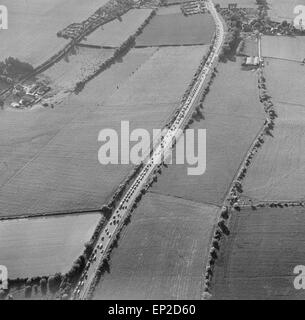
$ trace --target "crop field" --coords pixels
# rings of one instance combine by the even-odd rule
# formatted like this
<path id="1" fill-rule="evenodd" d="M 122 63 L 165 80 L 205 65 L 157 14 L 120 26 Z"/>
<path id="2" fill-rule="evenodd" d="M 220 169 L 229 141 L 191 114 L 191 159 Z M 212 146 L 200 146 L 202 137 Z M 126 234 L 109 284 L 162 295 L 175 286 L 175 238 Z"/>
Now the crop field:
<path id="1" fill-rule="evenodd" d="M 184 200 L 152 193 L 148 193 L 143 199 L 139 207 L 132 216 L 132 222 L 124 230 L 117 249 L 113 252 L 110 262 L 110 273 L 104 275 L 95 291 L 94 299 L 159 299 L 201 299 L 203 279 L 207 255 L 207 249 L 213 227 L 217 218 L 217 207 L 203 205 Z"/>
<path id="2" fill-rule="evenodd" d="M 268 88 L 272 97 L 274 101 L 299 105 L 304 105 L 305 95 L 305 91 L 300 89 L 297 84 L 305 83 L 305 67 L 299 63 L 292 61 L 286 61 L 274 59 L 265 59 L 265 71 L 266 77 L 268 84 Z"/>
<path id="3" fill-rule="evenodd" d="M 10 279 L 23 278 L 37 276 L 52 275 L 58 272 L 66 273 L 70 268 L 73 262 L 83 251 L 85 242 L 89 241 L 101 216 L 100 214 L 85 214 L 85 215 L 57 217 L 27 219 L 0 221 L 0 249 L 1 263 L 7 267 Z"/>
<path id="4" fill-rule="evenodd" d="M 199 122 L 195 122 L 192 128 L 197 129 L 199 128 L 207 130 L 207 145 L 206 149 L 207 165 L 206 172 L 200 176 L 188 176 L 187 171 L 188 165 L 169 165 L 169 169 L 163 169 L 163 173 L 158 179 L 159 182 L 153 186 L 153 190 L 159 193 L 180 197 L 197 202 L 208 203 L 219 205 L 221 204 L 241 162 L 251 144 L 264 122 L 264 113 L 261 105 L 258 100 L 257 81 L 256 75 L 251 72 L 246 72 L 241 70 L 240 61 L 235 63 L 231 62 L 219 65 L 219 72 L 204 103 L 204 108 L 203 112 L 205 119 Z M 240 95 L 240 88 L 243 88 L 243 93 Z"/>
<path id="5" fill-rule="evenodd" d="M 262 39 L 262 53 L 264 57 L 280 59 L 297 61 L 298 62 L 302 62 L 305 57 L 304 53 L 305 49 L 305 41 L 304 37 L 300 36 L 295 37 L 275 36 L 264 36 Z"/>
<path id="6" fill-rule="evenodd" d="M 292 22 L 295 17 L 297 16 L 294 12 L 294 8 L 298 5 L 305 5 L 305 1 L 303 0 L 288 0 L 290 1 L 284 0 L 269 0 L 268 3 L 270 9 L 268 14 L 273 21 L 283 22 L 281 21 L 287 20 L 288 22 Z"/>
<path id="7" fill-rule="evenodd" d="M 115 47 L 119 47 L 130 35 L 134 34 L 144 21 L 148 18 L 152 11 L 151 9 L 134 9 L 129 11 L 121 17 L 121 21 L 117 19 L 102 26 L 89 35 L 85 41 L 82 42 L 85 44 Z"/>
<path id="8" fill-rule="evenodd" d="M 80 22 L 89 17 L 97 9 L 109 0 L 93 0 L 88 4 L 81 0 L 3 0 L 1 4 L 7 6 L 9 14 L 8 20 L 9 24 L 8 30 L 2 30 L 1 35 L 1 42 L 6 44 L 1 47 L 0 61 L 10 56 L 15 57 L 30 63 L 34 66 L 36 66 L 45 61 L 62 48 L 67 42 L 65 39 L 56 37 L 56 33 L 70 24 L 76 22 Z"/>
<path id="9" fill-rule="evenodd" d="M 51 83 L 52 88 L 62 90 L 73 90 L 78 82 L 84 79 L 88 76 L 94 73 L 102 63 L 113 55 L 114 50 L 110 49 L 105 49 L 85 48 L 81 47 L 76 49 L 75 55 L 68 56 L 57 63 L 43 73 L 40 77 L 46 79 Z"/>
<path id="10" fill-rule="evenodd" d="M 304 227 L 305 221 L 305 213 L 304 208 L 292 208 L 276 209 L 266 208 L 254 211 L 244 209 L 240 212 L 236 212 L 231 223 L 231 234 L 222 246 L 220 258 L 216 264 L 216 271 L 212 290 L 215 299 L 259 299 L 263 300 L 272 299 L 296 299 L 305 300 L 304 290 L 295 290 L 293 283 L 294 277 L 293 270 L 295 266 L 303 264 L 305 257 L 303 247 L 305 239 Z"/>
<path id="11" fill-rule="evenodd" d="M 201 45 L 210 43 L 215 29 L 215 25 L 210 14 L 199 14 L 186 17 L 181 13 L 163 14 L 157 14 L 137 39 L 136 44 L 138 46 L 149 46 L 192 45 Z"/>
<path id="12" fill-rule="evenodd" d="M 169 47 L 156 49 L 153 54 L 147 62 L 135 73 L 133 77 L 121 87 L 116 94 L 106 102 L 110 105 L 136 105 L 151 104 L 172 103 L 179 102 L 192 78 L 196 71 L 201 60 L 208 50 L 208 46 L 193 46 L 189 47 L 183 47 L 175 48 Z M 152 50 L 151 48 L 135 49 L 136 50 Z"/>
<path id="13" fill-rule="evenodd" d="M 9 130 L 2 129 L 5 135 L 1 138 L 6 151 L 1 155 L 3 180 L 0 198 L 0 215 L 13 215 L 60 211 L 74 211 L 84 209 L 95 209 L 103 205 L 110 195 L 131 169 L 132 165 L 101 165 L 98 161 L 98 151 L 101 145 L 97 140 L 100 130 L 107 128 L 120 130 L 120 120 L 130 120 L 130 128 L 145 128 L 149 130 L 163 127 L 171 112 L 175 108 L 188 85 L 204 52 L 204 47 L 184 48 L 176 50 L 149 48 L 133 50 L 123 59 L 123 63 L 116 64 L 89 84 L 79 96 L 73 96 L 65 103 L 70 105 L 71 115 L 59 105 L 53 110 L 59 114 L 53 116 L 53 121 L 63 113 L 67 112 L 64 119 L 60 121 L 61 125 L 56 124 L 54 129 L 48 124 L 46 133 L 42 127 L 31 133 L 31 128 L 36 122 L 22 125 L 16 130 L 14 117 L 4 123 Z M 48 121 L 39 113 L 45 110 L 39 110 L 35 117 L 36 121 Z M 7 167 L 11 170 L 7 174 Z M 176 63 L 179 67 L 173 68 Z M 22 113 L 19 119 L 21 123 Z"/>
<path id="14" fill-rule="evenodd" d="M 268 200 L 294 200 L 305 199 L 305 185 L 304 181 L 305 169 L 305 147 L 304 143 L 305 135 L 304 129 L 305 121 L 305 111 L 304 106 L 300 106 L 277 103 L 278 117 L 272 136 L 265 139 L 265 143 L 253 162 L 252 166 L 250 167 L 244 183 L 244 193 L 247 197 L 263 201 Z"/>

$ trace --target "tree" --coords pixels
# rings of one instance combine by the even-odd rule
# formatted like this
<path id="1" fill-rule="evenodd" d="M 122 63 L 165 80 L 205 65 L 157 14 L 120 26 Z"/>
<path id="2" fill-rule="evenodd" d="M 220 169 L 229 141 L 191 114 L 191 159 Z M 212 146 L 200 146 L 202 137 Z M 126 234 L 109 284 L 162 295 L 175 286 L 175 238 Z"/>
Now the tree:
<path id="1" fill-rule="evenodd" d="M 25 296 L 26 298 L 30 298 L 32 293 L 32 286 L 26 286 L 25 289 Z"/>
<path id="2" fill-rule="evenodd" d="M 46 278 L 42 278 L 40 281 L 40 285 L 42 294 L 45 295 L 47 292 L 47 282 Z"/>

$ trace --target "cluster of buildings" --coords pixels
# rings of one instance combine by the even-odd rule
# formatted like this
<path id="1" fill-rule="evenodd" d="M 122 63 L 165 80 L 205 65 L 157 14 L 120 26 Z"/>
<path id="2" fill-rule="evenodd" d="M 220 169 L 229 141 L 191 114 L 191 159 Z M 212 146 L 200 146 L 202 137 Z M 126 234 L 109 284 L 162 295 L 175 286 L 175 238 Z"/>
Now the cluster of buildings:
<path id="1" fill-rule="evenodd" d="M 14 96 L 19 98 L 20 100 L 19 101 L 15 101 L 11 103 L 11 107 L 16 108 L 24 108 L 32 106 L 34 104 L 39 102 L 45 94 L 51 90 L 51 88 L 43 84 L 34 83 L 33 85 L 28 86 L 19 84 L 14 87 L 13 92 Z"/>
<path id="2" fill-rule="evenodd" d="M 181 10 L 184 15 L 190 15 L 202 13 L 206 12 L 206 10 L 205 1 L 201 0 L 195 0 L 193 1 L 186 1 L 181 4 Z"/>

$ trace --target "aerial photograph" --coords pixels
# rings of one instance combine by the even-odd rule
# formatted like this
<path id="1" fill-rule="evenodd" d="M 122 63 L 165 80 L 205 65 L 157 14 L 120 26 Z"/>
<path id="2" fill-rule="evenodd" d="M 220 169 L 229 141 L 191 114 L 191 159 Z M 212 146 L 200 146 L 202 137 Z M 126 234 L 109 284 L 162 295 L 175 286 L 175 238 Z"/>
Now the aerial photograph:
<path id="1" fill-rule="evenodd" d="M 173 314 L 196 314 L 194 300 L 208 305 L 212 300 L 305 300 L 305 0 L 0 0 L 0 300 L 101 300 L 110 302 L 129 301 L 171 301 L 190 301 Z M 144 316 L 144 308 L 112 306 L 107 314 Z"/>

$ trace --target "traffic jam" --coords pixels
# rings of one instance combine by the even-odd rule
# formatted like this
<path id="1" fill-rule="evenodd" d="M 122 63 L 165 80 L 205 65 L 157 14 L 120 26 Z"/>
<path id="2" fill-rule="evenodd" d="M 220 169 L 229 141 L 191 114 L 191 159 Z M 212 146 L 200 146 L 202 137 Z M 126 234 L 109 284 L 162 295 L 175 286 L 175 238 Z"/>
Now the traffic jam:
<path id="1" fill-rule="evenodd" d="M 167 150 L 173 146 L 173 138 L 177 141 L 182 131 L 180 129 L 187 118 L 187 115 L 191 109 L 205 81 L 208 74 L 211 70 L 215 60 L 218 56 L 224 39 L 224 31 L 222 23 L 214 6 L 209 0 L 208 2 L 210 11 L 214 18 L 216 23 L 216 36 L 213 48 L 202 71 L 200 78 L 194 86 L 187 100 L 178 115 L 176 120 L 173 125 L 161 139 L 161 144 L 159 144 L 153 155 L 142 170 L 138 177 L 129 189 L 102 233 L 99 239 L 99 243 L 95 248 L 85 268 L 85 270 L 74 292 L 74 298 L 80 298 L 84 297 L 87 290 L 90 286 L 93 278 L 98 268 L 99 264 L 107 250 L 113 236 L 121 223 L 123 223 L 125 215 L 132 206 L 136 198 L 140 193 L 145 183 L 150 176 L 153 170 L 158 170 L 164 160 L 164 149 Z M 90 279 L 88 279 L 89 269 L 92 271 Z"/>

